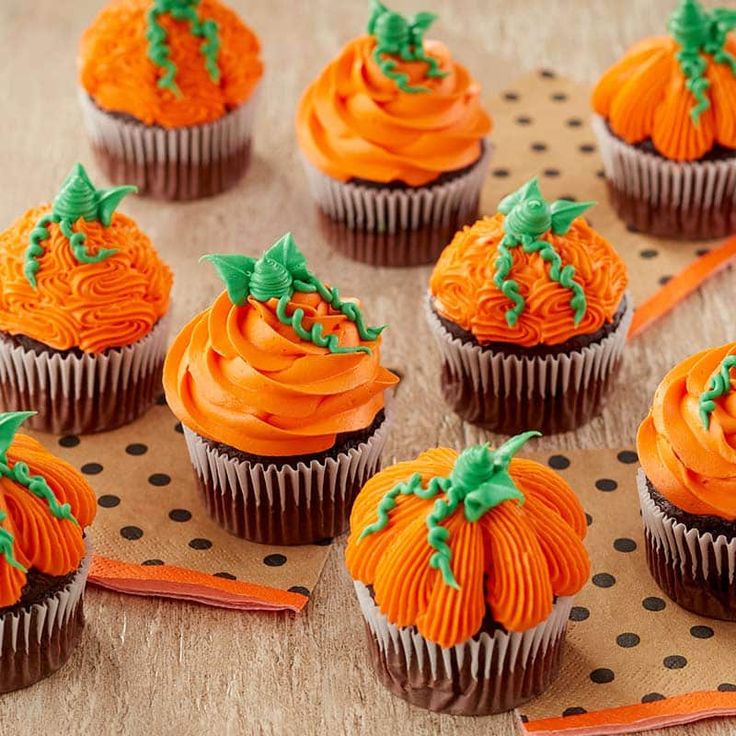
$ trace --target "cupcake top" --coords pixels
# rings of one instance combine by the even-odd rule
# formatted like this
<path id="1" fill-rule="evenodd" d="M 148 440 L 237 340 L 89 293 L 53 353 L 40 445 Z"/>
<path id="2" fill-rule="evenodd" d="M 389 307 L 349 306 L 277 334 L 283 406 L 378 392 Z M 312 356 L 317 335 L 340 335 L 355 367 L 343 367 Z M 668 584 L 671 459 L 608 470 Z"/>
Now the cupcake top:
<path id="1" fill-rule="evenodd" d="M 592 100 L 594 111 L 606 119 L 613 133 L 631 145 L 650 140 L 655 151 L 668 159 L 684 162 L 699 159 L 717 146 L 736 149 L 736 38 L 728 32 L 736 26 L 736 11 L 727 9 L 704 10 L 699 0 L 681 0 L 669 21 L 669 36 L 647 38 L 634 46 L 602 76 L 595 88 Z"/>
<path id="2" fill-rule="evenodd" d="M 650 413 L 639 428 L 637 447 L 642 468 L 658 493 L 689 514 L 716 516 L 729 521 L 736 521 L 736 371 L 736 341 L 723 346 L 703 351 L 686 359 L 668 373 L 656 391 Z"/>
<path id="3" fill-rule="evenodd" d="M 121 200 L 136 189 L 130 186 L 96 189 L 81 164 L 76 164 L 52 203 L 30 209 L 0 235 L 0 331 L 30 338 L 57 350 L 77 348 L 88 353 L 99 353 L 109 348 L 127 346 L 146 336 L 168 309 L 172 278 L 171 270 L 159 259 L 149 239 L 130 218 L 114 211 Z"/>
<path id="4" fill-rule="evenodd" d="M 288 233 L 257 259 L 242 255 L 213 255 L 204 257 L 212 262 L 227 287 L 211 306 L 186 325 L 173 342 L 164 365 L 164 385 L 169 406 L 182 423 L 199 435 L 250 454 L 271 457 L 298 456 L 322 452 L 335 446 L 339 434 L 367 429 L 384 406 L 384 391 L 398 382 L 398 378 L 380 365 L 381 327 L 367 327 L 357 301 L 341 299 L 338 290 L 323 284 L 308 268 L 305 258 Z"/>
<path id="5" fill-rule="evenodd" d="M 77 571 L 85 554 L 84 529 L 92 523 L 96 513 L 96 496 L 82 475 L 70 465 L 49 453 L 39 442 L 29 436 L 16 434 L 21 424 L 35 412 L 11 412 L 0 414 L 0 609 L 19 603 L 30 569 L 56 578 Z"/>
<path id="6" fill-rule="evenodd" d="M 627 268 L 612 246 L 579 216 L 594 203 L 560 200 L 550 203 L 542 197 L 536 177 L 500 202 L 497 213 L 459 231 L 440 256 L 430 279 L 430 291 L 436 312 L 471 333 L 480 344 L 500 342 L 517 344 L 525 347 L 560 344 L 577 335 L 592 334 L 611 322 L 621 306 L 628 282 Z"/>
<path id="7" fill-rule="evenodd" d="M 411 19 L 389 10 L 381 3 L 373 0 L 368 34 L 352 40 L 307 89 L 300 102 L 296 122 L 298 142 L 306 158 L 322 172 L 341 181 L 360 179 L 383 183 L 399 181 L 411 186 L 429 184 L 443 173 L 462 169 L 475 163 L 482 155 L 483 140 L 491 130 L 490 118 L 481 106 L 479 85 L 472 79 L 466 68 L 453 60 L 447 48 L 437 41 L 424 41 L 422 37 L 437 16 L 421 12 Z"/>
<path id="8" fill-rule="evenodd" d="M 488 608 L 494 621 L 509 631 L 526 631 L 549 617 L 556 596 L 575 595 L 587 581 L 591 564 L 582 541 L 587 529 L 583 508 L 566 482 L 552 470 L 534 461 L 512 458 L 526 441 L 539 433 L 530 432 L 511 438 L 495 451 L 482 444 L 459 453 L 446 447 L 428 450 L 415 459 L 387 468 L 369 480 L 356 499 L 351 516 L 351 531 L 346 550 L 347 566 L 353 578 L 373 587 L 376 604 L 391 623 L 400 627 L 415 626 L 423 637 L 443 647 L 451 647 L 478 634 Z"/>
<path id="9" fill-rule="evenodd" d="M 219 119 L 248 100 L 253 93 L 263 73 L 259 40 L 233 11 L 217 0 L 113 0 L 98 16 L 82 37 L 79 61 L 81 85 L 99 107 L 108 112 L 129 115 L 147 125 L 174 128 L 204 124 Z"/>

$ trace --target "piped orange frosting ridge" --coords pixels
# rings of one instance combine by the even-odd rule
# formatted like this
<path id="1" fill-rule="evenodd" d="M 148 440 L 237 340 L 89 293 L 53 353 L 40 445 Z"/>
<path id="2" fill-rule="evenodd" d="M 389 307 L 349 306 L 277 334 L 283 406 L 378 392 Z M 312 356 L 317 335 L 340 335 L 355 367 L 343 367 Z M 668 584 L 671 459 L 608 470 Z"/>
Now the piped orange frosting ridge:
<path id="1" fill-rule="evenodd" d="M 442 173 L 461 169 L 475 163 L 482 154 L 482 140 L 491 132 L 491 119 L 481 106 L 479 85 L 473 80 L 465 67 L 453 60 L 447 48 L 438 41 L 425 41 L 424 52 L 438 62 L 440 70 L 447 72 L 446 77 L 426 78 L 427 63 L 397 60 L 396 72 L 408 74 L 409 84 L 427 87 L 429 92 L 416 94 L 401 91 L 394 80 L 384 75 L 372 55 L 377 41 L 367 34 L 349 42 L 339 56 L 322 71 L 316 81 L 307 88 L 299 104 L 296 121 L 297 139 L 306 158 L 323 173 L 342 181 L 357 178 L 383 183 L 399 180 L 413 187 L 430 183 Z"/>
<path id="2" fill-rule="evenodd" d="M 736 391 L 732 382 L 731 391 L 717 401 L 706 429 L 700 415 L 699 407 L 701 395 L 709 390 L 711 380 L 726 357 L 736 355 L 736 343 L 731 343 L 698 353 L 684 360 L 667 374 L 656 391 L 650 413 L 638 429 L 637 448 L 642 468 L 655 489 L 677 507 L 691 514 L 716 516 L 731 521 L 736 520 Z"/>
<path id="3" fill-rule="evenodd" d="M 166 31 L 171 60 L 177 67 L 176 82 L 181 91 L 181 96 L 157 85 L 164 71 L 148 57 L 147 16 L 153 0 L 115 0 L 102 10 L 82 38 L 79 57 L 80 82 L 82 86 L 100 107 L 110 112 L 127 114 L 146 124 L 174 128 L 203 124 L 219 119 L 251 97 L 263 73 L 258 37 L 239 18 L 235 12 L 217 0 L 201 0 L 197 8 L 200 19 L 212 19 L 217 23 L 220 43 L 217 59 L 220 75 L 218 81 L 213 81 L 204 64 L 201 48 L 203 39 L 192 34 L 188 23 L 183 20 L 175 20 L 168 14 L 159 16 L 159 21 Z"/>

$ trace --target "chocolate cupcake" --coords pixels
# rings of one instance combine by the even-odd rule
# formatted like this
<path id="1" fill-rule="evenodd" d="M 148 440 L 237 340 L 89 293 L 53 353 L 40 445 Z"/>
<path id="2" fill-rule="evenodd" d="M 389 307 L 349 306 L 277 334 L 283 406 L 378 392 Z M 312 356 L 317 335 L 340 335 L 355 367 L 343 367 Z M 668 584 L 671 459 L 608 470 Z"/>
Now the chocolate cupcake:
<path id="1" fill-rule="evenodd" d="M 381 328 L 367 327 L 357 302 L 341 299 L 337 290 L 322 283 L 310 270 L 289 233 L 257 259 L 241 255 L 208 255 L 227 287 L 211 308 L 196 316 L 179 334 L 169 350 L 164 370 L 165 393 L 172 411 L 181 420 L 200 491 L 209 512 L 228 531 L 250 540 L 267 544 L 307 544 L 337 535 L 346 530 L 353 499 L 365 481 L 379 469 L 387 432 L 384 394 L 399 379 L 380 365 Z"/>
<path id="2" fill-rule="evenodd" d="M 3 410 L 20 410 L 31 405 L 39 411 L 28 423 L 33 429 L 57 433 L 87 433 L 111 429 L 130 422 L 151 406 L 161 390 L 161 374 L 168 336 L 167 314 L 172 280 L 170 269 L 160 261 L 149 239 L 130 218 L 115 211 L 122 198 L 136 189 L 130 186 L 96 189 L 82 166 L 78 163 L 64 182 L 53 204 L 30 209 L 0 235 L 0 403 Z"/>
<path id="3" fill-rule="evenodd" d="M 598 138 L 612 204 L 626 224 L 651 235 L 689 240 L 724 237 L 736 231 L 736 39 L 729 31 L 736 26 L 736 11 L 724 9 L 705 10 L 698 0 L 681 0 L 668 23 L 670 35 L 645 39 L 631 49 L 601 77 L 593 92 L 593 127 Z"/>
<path id="4" fill-rule="evenodd" d="M 627 268 L 612 246 L 579 216 L 593 204 L 561 200 L 549 204 L 541 194 L 535 178 L 500 203 L 498 213 L 460 231 L 443 252 L 431 276 L 427 317 L 442 354 L 442 392 L 448 403 L 463 419 L 502 434 L 514 434 L 529 426 L 546 434 L 573 430 L 599 413 L 619 370 L 633 309 L 627 290 Z"/>
<path id="5" fill-rule="evenodd" d="M 169 200 L 189 200 L 217 194 L 237 184 L 249 164 L 257 87 L 263 72 L 258 37 L 220 0 L 115 0 L 103 9 L 82 37 L 79 60 L 80 74 L 80 99 L 86 130 L 99 166 L 114 183 L 134 183 L 142 194 Z"/>
<path id="6" fill-rule="evenodd" d="M 91 545 L 86 529 L 93 521 L 96 511 L 96 497 L 82 475 L 68 464 L 50 454 L 33 438 L 15 433 L 33 412 L 0 413 L 0 694 L 27 687 L 52 674 L 64 665 L 78 644 L 84 624 L 83 595 L 91 558 Z"/>
<path id="7" fill-rule="evenodd" d="M 458 452 L 443 448 L 430 449 L 412 461 L 399 463 L 374 476 L 360 492 L 353 509 L 346 558 L 366 625 L 369 649 L 378 678 L 390 691 L 417 706 L 455 715 L 479 716 L 506 711 L 542 693 L 556 676 L 563 652 L 568 617 L 574 596 L 587 581 L 591 564 L 582 541 L 587 530 L 583 509 L 569 486 L 552 470 L 536 462 L 511 458 L 535 432 L 528 432 L 512 438 L 495 451 L 483 444 Z"/>
<path id="8" fill-rule="evenodd" d="M 736 342 L 692 355 L 670 371 L 657 389 L 651 410 L 638 431 L 637 445 L 641 466 L 638 481 L 648 565 L 656 582 L 669 597 L 683 607 L 698 614 L 725 620 L 736 620 L 736 461 L 735 428 L 736 424 L 736 373 Z"/>
<path id="9" fill-rule="evenodd" d="M 367 34 L 352 40 L 307 89 L 298 107 L 296 130 L 312 194 L 318 206 L 330 246 L 351 258 L 376 265 L 407 266 L 433 262 L 455 230 L 475 219 L 491 150 L 488 140 L 492 122 L 481 106 L 479 85 L 441 42 L 422 40 L 436 15 L 424 12 L 408 19 L 374 0 Z"/>

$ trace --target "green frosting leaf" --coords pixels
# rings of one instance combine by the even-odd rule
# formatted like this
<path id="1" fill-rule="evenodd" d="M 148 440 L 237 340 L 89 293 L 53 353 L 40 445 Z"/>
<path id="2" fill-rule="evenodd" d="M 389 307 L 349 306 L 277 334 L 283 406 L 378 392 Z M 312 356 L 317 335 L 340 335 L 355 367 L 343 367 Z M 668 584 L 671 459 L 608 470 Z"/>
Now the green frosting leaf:
<path id="1" fill-rule="evenodd" d="M 7 452 L 13 441 L 19 429 L 26 420 L 37 413 L 32 411 L 24 411 L 22 412 L 10 412 L 0 413 L 0 462 L 5 464 Z"/>
<path id="2" fill-rule="evenodd" d="M 249 294 L 250 282 L 254 269 L 256 259 L 248 256 L 236 254 L 211 254 L 202 256 L 200 260 L 212 263 L 225 286 L 229 297 L 232 303 L 237 306 L 242 306 L 247 300 Z"/>

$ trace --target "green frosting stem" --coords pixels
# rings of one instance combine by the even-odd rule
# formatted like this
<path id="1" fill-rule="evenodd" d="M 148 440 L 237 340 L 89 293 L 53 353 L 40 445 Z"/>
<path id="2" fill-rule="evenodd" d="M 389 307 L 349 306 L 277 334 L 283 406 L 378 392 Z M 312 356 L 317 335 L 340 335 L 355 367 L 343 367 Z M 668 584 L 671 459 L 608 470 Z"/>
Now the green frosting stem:
<path id="1" fill-rule="evenodd" d="M 702 393 L 699 400 L 699 413 L 702 424 L 707 431 L 710 427 L 711 416 L 716 407 L 716 400 L 730 393 L 733 389 L 731 378 L 731 370 L 736 368 L 736 356 L 732 355 L 725 358 L 721 364 L 716 374 L 711 378 L 708 390 Z"/>

